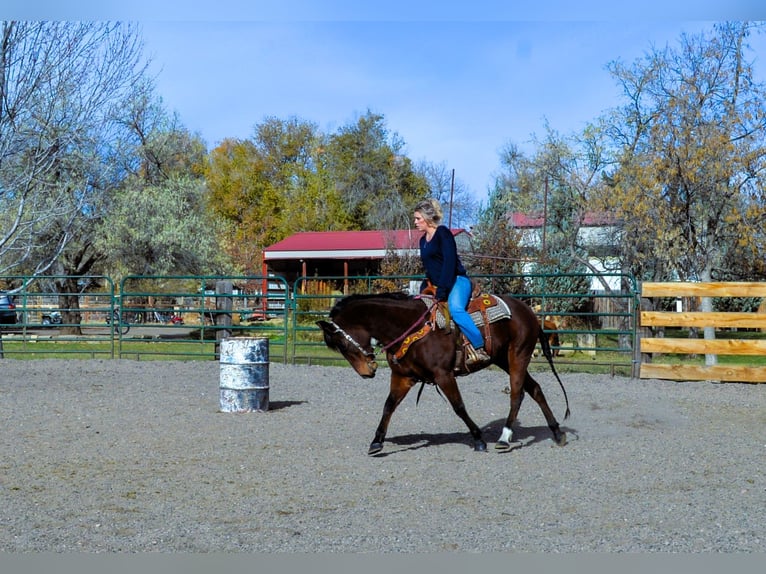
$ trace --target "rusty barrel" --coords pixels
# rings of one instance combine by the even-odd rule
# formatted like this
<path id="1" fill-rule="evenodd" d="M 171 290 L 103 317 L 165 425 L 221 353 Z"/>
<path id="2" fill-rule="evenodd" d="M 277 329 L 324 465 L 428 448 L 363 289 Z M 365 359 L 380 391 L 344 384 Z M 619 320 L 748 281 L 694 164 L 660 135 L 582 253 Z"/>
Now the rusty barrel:
<path id="1" fill-rule="evenodd" d="M 220 348 L 220 412 L 244 412 L 265 411 L 269 410 L 269 340 L 265 338 L 226 338 L 221 341 Z"/>

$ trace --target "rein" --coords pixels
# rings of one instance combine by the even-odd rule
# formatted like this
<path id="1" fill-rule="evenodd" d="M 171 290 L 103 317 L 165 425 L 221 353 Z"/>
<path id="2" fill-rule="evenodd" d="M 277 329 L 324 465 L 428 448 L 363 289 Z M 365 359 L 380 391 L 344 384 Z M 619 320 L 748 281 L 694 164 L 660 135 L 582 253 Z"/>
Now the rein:
<path id="1" fill-rule="evenodd" d="M 382 350 L 387 352 L 393 346 L 400 342 L 410 334 L 418 327 L 420 323 L 429 313 L 434 307 L 435 303 L 431 303 L 430 305 L 427 305 L 426 309 L 420 317 L 403 333 L 398 337 L 384 346 L 383 345 Z"/>

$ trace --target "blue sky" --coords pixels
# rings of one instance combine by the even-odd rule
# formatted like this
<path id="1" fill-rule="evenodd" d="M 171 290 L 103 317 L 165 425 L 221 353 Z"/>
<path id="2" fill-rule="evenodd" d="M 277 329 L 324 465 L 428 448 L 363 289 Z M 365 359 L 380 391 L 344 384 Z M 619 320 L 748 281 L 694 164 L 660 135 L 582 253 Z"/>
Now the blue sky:
<path id="1" fill-rule="evenodd" d="M 499 152 L 509 141 L 525 147 L 534 134 L 543 136 L 546 122 L 562 135 L 574 132 L 620 101 L 620 91 L 604 67 L 612 60 L 632 62 L 653 48 L 676 43 L 681 34 L 712 29 L 713 22 L 728 19 L 766 19 L 766 4 L 733 0 L 724 8 L 714 1 L 681 2 L 645 0 L 641 8 L 613 7 L 614 1 L 573 2 L 564 0 L 444 2 L 393 0 L 382 5 L 356 1 L 210 1 L 46 2 L 4 0 L 0 13 L 4 18 L 49 19 L 130 19 L 142 22 L 146 54 L 152 57 L 159 95 L 191 131 L 199 132 L 211 147 L 226 137 L 247 138 L 265 117 L 299 117 L 331 132 L 369 110 L 385 115 L 387 126 L 404 140 L 410 158 L 444 164 L 479 199 L 483 199 L 499 166 Z M 766 79 L 766 43 L 762 37 L 752 39 L 759 47 L 760 77 Z"/>

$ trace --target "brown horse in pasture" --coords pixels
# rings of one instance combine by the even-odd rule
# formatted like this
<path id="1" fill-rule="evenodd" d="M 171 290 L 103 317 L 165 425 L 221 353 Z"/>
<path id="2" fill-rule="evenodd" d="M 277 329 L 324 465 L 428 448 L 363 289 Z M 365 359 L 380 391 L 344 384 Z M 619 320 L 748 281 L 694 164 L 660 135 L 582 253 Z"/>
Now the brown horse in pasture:
<path id="1" fill-rule="evenodd" d="M 474 451 L 485 451 L 487 447 L 480 429 L 468 414 L 455 377 L 470 374 L 457 359 L 461 347 L 459 330 L 448 322 L 438 327 L 434 311 L 439 307 L 431 297 L 405 295 L 400 292 L 368 295 L 352 295 L 339 300 L 330 312 L 329 321 L 318 320 L 328 347 L 341 353 L 361 377 L 374 378 L 377 368 L 375 347 L 384 352 L 391 369 L 389 393 L 384 405 L 383 413 L 368 452 L 371 456 L 382 450 L 391 416 L 413 386 L 419 383 L 434 384 L 450 403 L 454 411 L 466 424 L 474 441 Z M 566 392 L 553 364 L 550 345 L 533 310 L 524 302 L 507 296 L 497 297 L 481 295 L 489 305 L 494 302 L 508 311 L 498 319 L 487 320 L 480 327 L 485 335 L 485 347 L 493 363 L 508 373 L 510 381 L 510 410 L 495 448 L 500 451 L 511 450 L 513 441 L 513 429 L 525 391 L 537 402 L 558 445 L 566 445 L 566 436 L 550 409 L 540 386 L 529 373 L 528 368 L 535 346 L 539 342 L 566 399 L 566 419 L 570 413 Z M 489 366 L 485 363 L 476 370 Z"/>

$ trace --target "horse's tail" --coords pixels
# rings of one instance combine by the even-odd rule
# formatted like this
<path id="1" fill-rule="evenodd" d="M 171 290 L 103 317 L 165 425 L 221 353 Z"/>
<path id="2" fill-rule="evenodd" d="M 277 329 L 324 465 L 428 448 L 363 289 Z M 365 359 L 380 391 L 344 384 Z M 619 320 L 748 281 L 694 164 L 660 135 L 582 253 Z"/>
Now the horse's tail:
<path id="1" fill-rule="evenodd" d="M 541 325 L 539 330 L 539 334 L 538 336 L 542 351 L 549 364 L 551 369 L 561 388 L 565 398 L 566 406 L 566 410 L 564 418 L 567 419 L 570 415 L 569 403 L 566 391 L 562 382 L 555 368 L 553 361 L 553 355 L 548 336 Z"/>

